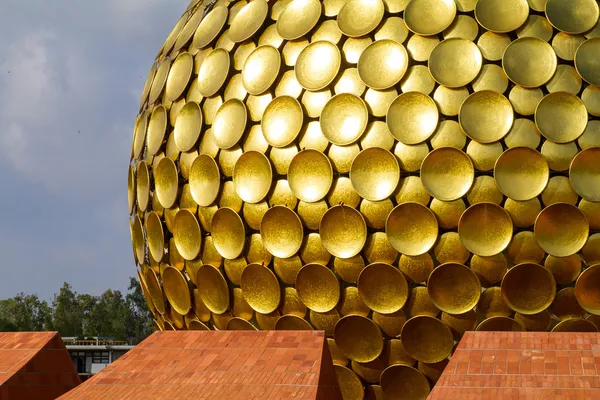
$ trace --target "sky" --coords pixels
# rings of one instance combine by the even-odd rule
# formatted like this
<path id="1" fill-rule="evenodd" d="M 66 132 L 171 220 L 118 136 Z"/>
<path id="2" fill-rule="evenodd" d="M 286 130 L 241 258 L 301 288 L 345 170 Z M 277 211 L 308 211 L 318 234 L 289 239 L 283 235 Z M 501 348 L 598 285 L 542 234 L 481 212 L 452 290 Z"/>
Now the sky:
<path id="1" fill-rule="evenodd" d="M 108 288 L 126 291 L 130 276 L 135 276 L 128 221 L 127 200 L 127 169 L 134 123 L 144 82 L 156 55 L 166 37 L 187 6 L 190 0 L 1 0 L 0 27 L 0 300 L 24 291 L 50 301 L 65 281 L 77 292 L 98 295 Z"/>

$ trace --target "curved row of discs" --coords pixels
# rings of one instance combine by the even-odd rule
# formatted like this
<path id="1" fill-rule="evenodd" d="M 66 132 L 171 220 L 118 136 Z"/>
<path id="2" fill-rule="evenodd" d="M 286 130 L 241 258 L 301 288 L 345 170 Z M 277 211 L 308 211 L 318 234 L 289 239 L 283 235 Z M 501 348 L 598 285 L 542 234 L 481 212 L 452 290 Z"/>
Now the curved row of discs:
<path id="1" fill-rule="evenodd" d="M 466 330 L 598 331 L 600 306 L 600 87 L 600 36 L 598 3 L 593 0 L 364 0 L 193 1 L 167 38 L 146 81 L 134 132 L 128 191 L 132 239 L 142 288 L 159 329 L 316 329 L 325 330 L 344 398 L 425 398 L 446 364 L 456 342 Z"/>

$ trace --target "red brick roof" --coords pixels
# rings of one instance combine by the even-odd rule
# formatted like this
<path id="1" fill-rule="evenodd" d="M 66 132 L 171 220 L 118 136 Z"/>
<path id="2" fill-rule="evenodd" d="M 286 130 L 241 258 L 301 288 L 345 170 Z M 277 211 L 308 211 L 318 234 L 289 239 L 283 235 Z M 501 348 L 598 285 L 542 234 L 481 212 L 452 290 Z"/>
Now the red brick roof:
<path id="1" fill-rule="evenodd" d="M 20 400 L 25 399 L 54 399 L 78 385 L 80 381 L 69 355 L 60 337 L 57 332 L 18 332 L 16 333 L 0 333 L 0 399 Z"/>
<path id="2" fill-rule="evenodd" d="M 341 400 L 341 395 L 323 331 L 165 331 L 155 333 L 126 354 L 61 399 L 111 399 L 144 400 L 164 398 L 173 399 L 278 399 L 304 399 Z"/>
<path id="3" fill-rule="evenodd" d="M 429 400 L 453 399 L 500 399 L 505 400 L 524 399 L 600 399 L 600 334 L 596 333 L 498 332 L 467 332 L 463 337 L 449 363 L 431 393 Z"/>

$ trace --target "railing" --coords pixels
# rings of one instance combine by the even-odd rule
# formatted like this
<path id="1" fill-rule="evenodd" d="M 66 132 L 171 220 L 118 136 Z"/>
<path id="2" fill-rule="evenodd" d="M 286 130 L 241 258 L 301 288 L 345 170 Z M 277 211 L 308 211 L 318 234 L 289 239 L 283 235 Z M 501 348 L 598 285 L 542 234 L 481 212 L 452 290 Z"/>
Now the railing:
<path id="1" fill-rule="evenodd" d="M 90 346 L 124 346 L 133 345 L 133 341 L 123 340 L 101 339 L 84 340 L 74 339 L 62 339 L 65 345 Z"/>

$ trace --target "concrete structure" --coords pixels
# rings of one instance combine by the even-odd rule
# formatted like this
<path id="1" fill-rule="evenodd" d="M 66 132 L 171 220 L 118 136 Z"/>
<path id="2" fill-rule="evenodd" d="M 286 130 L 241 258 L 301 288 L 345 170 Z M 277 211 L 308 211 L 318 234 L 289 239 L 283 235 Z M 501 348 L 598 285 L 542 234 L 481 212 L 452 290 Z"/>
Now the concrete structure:
<path id="1" fill-rule="evenodd" d="M 70 360 L 67 352 L 58 332 L 12 332 L 8 333 L 0 333 L 0 400 L 50 400 L 58 397 L 80 384 L 80 380 Z"/>
<path id="2" fill-rule="evenodd" d="M 129 352 L 75 389 L 63 396 L 60 400 L 83 399 L 126 399 L 130 400 L 169 399 L 271 399 L 342 400 L 341 394 L 324 332 L 316 331 L 166 331 L 153 334 Z"/>
<path id="3" fill-rule="evenodd" d="M 134 347 L 131 341 L 122 341 L 106 338 L 95 337 L 82 340 L 72 337 L 64 337 L 63 340 L 72 360 L 76 370 L 83 382 L 91 376 L 99 372 L 108 365 L 122 356 Z"/>

